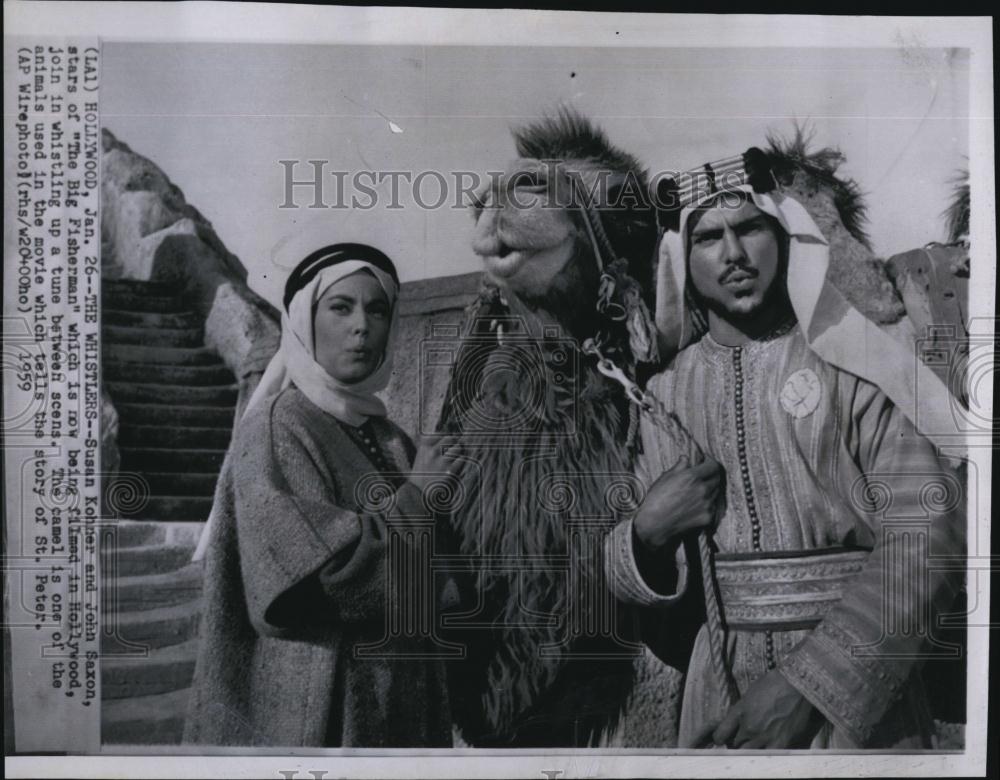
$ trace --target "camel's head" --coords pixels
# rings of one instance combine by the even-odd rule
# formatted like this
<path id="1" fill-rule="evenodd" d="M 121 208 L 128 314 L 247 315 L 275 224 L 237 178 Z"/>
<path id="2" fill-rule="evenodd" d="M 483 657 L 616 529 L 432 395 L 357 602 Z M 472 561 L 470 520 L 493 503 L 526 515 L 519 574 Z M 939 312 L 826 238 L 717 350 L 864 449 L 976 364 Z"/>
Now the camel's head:
<path id="1" fill-rule="evenodd" d="M 580 304 L 597 289 L 600 267 L 581 204 L 589 204 L 592 214 L 596 212 L 615 256 L 628 259 L 629 273 L 645 289 L 651 289 L 651 261 L 655 240 L 655 216 L 647 204 L 645 172 L 636 159 L 611 145 L 602 131 L 580 116 L 564 109 L 557 115 L 520 128 L 514 134 L 519 158 L 511 162 L 502 176 L 495 176 L 480 193 L 473 208 L 476 221 L 473 248 L 483 259 L 488 276 L 499 285 L 527 299 L 545 301 L 552 293 L 571 293 Z M 603 263 L 611 262 L 609 257 L 601 257 Z"/>
<path id="2" fill-rule="evenodd" d="M 559 199 L 568 183 L 562 172 L 537 160 L 517 159 L 508 165 L 502 178 L 497 177 L 481 195 L 476 207 L 476 226 L 472 248 L 482 258 L 487 272 L 493 280 L 517 292 L 534 296 L 543 293 L 576 253 L 581 236 L 580 226 L 566 207 L 559 207 Z"/>

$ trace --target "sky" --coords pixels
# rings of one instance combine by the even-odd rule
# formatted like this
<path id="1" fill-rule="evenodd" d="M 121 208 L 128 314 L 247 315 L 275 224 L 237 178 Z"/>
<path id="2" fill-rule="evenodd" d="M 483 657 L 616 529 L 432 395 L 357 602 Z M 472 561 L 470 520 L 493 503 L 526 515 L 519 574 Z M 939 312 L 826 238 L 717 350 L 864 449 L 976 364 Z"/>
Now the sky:
<path id="1" fill-rule="evenodd" d="M 368 211 L 304 208 L 313 201 L 297 189 L 298 209 L 283 209 L 285 169 L 278 160 L 300 160 L 295 177 L 311 174 L 305 160 L 326 160 L 324 171 L 437 171 L 453 182 L 453 172 L 498 170 L 515 155 L 510 128 L 566 105 L 584 113 L 604 128 L 613 142 L 638 157 L 650 170 L 686 170 L 764 143 L 767 131 L 789 135 L 798 121 L 812 128 L 815 146 L 836 146 L 848 157 L 841 171 L 857 180 L 866 195 L 875 252 L 885 256 L 945 237 L 943 211 L 955 172 L 969 164 L 969 57 L 966 49 L 905 48 L 879 49 L 811 48 L 806 49 L 292 45 L 192 43 L 149 44 L 106 41 L 103 48 L 102 124 L 137 152 L 153 160 L 213 224 L 222 241 L 249 269 L 251 286 L 274 301 L 284 277 L 271 261 L 273 246 L 302 224 L 328 221 L 340 236 L 373 237 L 398 263 L 403 281 L 479 270 L 480 264 L 470 247 L 472 219 L 466 210 L 451 207 L 415 208 L 409 187 L 401 187 L 400 209 L 383 208 L 391 196 L 388 181 L 378 188 L 380 205 Z M 437 178 L 424 178 L 424 201 L 437 200 Z M 335 201 L 334 177 L 328 176 L 324 200 Z"/>

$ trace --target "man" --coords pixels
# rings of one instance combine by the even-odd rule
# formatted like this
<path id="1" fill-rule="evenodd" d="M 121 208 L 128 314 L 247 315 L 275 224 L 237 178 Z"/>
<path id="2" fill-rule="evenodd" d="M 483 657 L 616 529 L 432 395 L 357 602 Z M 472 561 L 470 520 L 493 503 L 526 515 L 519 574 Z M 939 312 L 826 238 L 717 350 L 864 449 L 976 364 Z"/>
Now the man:
<path id="1" fill-rule="evenodd" d="M 677 417 L 706 456 L 699 464 L 686 460 L 652 415 L 643 415 L 638 473 L 649 491 L 636 515 L 616 528 L 606 543 L 612 588 L 622 601 L 650 608 L 667 634 L 681 628 L 693 592 L 700 599 L 696 548 L 687 543 L 698 531 L 714 532 L 713 591 L 703 603 L 709 615 L 717 598 L 724 632 L 703 625 L 692 650 L 681 708 L 681 747 L 798 748 L 931 747 L 932 725 L 917 668 L 935 614 L 949 609 L 962 575 L 933 564 L 935 560 L 961 560 L 965 519 L 956 515 L 961 487 L 930 441 L 914 427 L 913 358 L 860 316 L 825 280 L 829 247 L 801 204 L 779 193 L 761 194 L 743 185 L 712 195 L 682 210 L 679 233 L 667 233 L 661 248 L 661 325 L 680 350 L 668 368 L 650 381 L 647 391 Z M 928 490 L 948 498 L 928 503 Z M 947 399 L 934 384 L 933 401 Z"/>

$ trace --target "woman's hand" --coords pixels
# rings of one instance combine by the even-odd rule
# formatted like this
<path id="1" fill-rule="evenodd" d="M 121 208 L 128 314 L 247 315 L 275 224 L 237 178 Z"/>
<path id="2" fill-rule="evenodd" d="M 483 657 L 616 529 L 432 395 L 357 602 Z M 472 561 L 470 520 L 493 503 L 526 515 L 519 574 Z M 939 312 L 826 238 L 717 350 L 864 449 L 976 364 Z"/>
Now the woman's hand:
<path id="1" fill-rule="evenodd" d="M 422 491 L 430 484 L 442 477 L 457 476 L 461 463 L 458 459 L 461 453 L 460 437 L 454 435 L 443 435 L 423 438 L 417 450 L 408 480 Z"/>
<path id="2" fill-rule="evenodd" d="M 651 487 L 633 521 L 636 537 L 646 551 L 655 554 L 679 542 L 681 537 L 687 533 L 713 527 L 718 520 L 718 504 L 721 491 L 724 487 L 723 469 L 717 462 L 706 456 L 705 460 L 692 467 L 678 465 L 662 474 Z"/>

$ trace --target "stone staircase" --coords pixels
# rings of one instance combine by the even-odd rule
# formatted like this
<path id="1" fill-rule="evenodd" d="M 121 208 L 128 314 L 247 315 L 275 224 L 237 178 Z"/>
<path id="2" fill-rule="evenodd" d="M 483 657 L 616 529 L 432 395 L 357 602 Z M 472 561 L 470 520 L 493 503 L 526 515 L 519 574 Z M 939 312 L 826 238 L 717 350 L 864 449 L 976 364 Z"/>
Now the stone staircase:
<path id="1" fill-rule="evenodd" d="M 142 521 L 120 521 L 116 545 L 105 546 L 102 557 L 102 579 L 105 610 L 102 640 L 102 744 L 179 744 L 196 655 L 202 583 L 202 565 L 189 562 L 203 524 Z"/>
<path id="2" fill-rule="evenodd" d="M 116 543 L 104 546 L 102 572 L 106 595 L 102 655 L 102 741 L 106 744 L 170 744 L 179 742 L 195 658 L 202 578 L 201 565 L 189 561 L 211 506 L 216 480 L 231 434 L 237 396 L 236 380 L 215 352 L 205 347 L 200 315 L 187 305 L 177 289 L 167 283 L 105 279 L 103 297 L 103 378 L 119 417 L 118 445 L 121 457 L 119 476 L 105 489 L 105 515 L 119 518 Z"/>
<path id="3" fill-rule="evenodd" d="M 236 379 L 215 352 L 203 346 L 203 333 L 198 313 L 189 309 L 177 291 L 165 283 L 110 279 L 104 284 L 103 317 L 103 380 L 119 416 L 118 446 L 121 454 L 121 472 L 142 474 L 148 484 L 148 500 L 130 506 L 125 503 L 109 509 L 127 518 L 166 521 L 185 520 L 202 521 L 207 518 L 218 472 L 230 439 L 237 394 Z"/>

